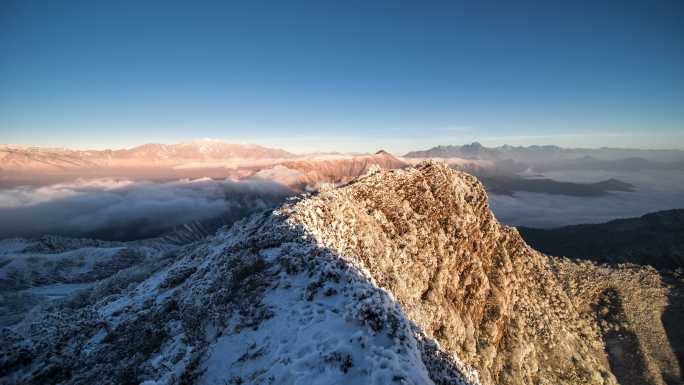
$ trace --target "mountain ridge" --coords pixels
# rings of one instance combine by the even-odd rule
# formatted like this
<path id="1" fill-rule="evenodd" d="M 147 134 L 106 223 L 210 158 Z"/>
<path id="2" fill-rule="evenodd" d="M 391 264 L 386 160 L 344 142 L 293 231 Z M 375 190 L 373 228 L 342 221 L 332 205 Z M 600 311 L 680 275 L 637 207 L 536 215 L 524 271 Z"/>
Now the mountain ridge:
<path id="1" fill-rule="evenodd" d="M 590 384 L 643 383 L 664 385 L 681 376 L 658 316 L 666 304 L 666 291 L 654 269 L 634 267 L 606 267 L 552 258 L 531 249 L 513 228 L 499 224 L 491 212 L 483 185 L 474 177 L 433 161 L 409 169 L 383 170 L 376 166 L 347 185 L 292 199 L 278 209 L 254 215 L 206 239 L 167 252 L 138 268 L 140 273 L 117 273 L 94 287 L 32 312 L 33 320 L 0 332 L 0 373 L 7 382 L 35 384 L 92 382 L 163 384 L 291 384 L 312 380 L 319 383 L 492 384 Z M 621 353 L 627 347 L 638 353 L 632 366 Z M 632 367 L 642 368 L 637 382 L 631 382 Z M 578 286 L 577 277 L 591 277 Z"/>
<path id="2" fill-rule="evenodd" d="M 541 145 L 519 146 L 504 145 L 493 147 L 486 147 L 476 141 L 470 144 L 458 145 L 444 145 L 436 146 L 426 150 L 413 151 L 406 153 L 403 157 L 412 158 L 452 158 L 491 160 L 489 161 L 511 159 L 517 161 L 536 163 L 540 161 L 561 160 L 572 160 L 584 158 L 593 158 L 598 161 L 612 161 L 610 160 L 645 158 L 650 161 L 665 162 L 681 162 L 684 158 L 684 150 L 676 149 L 647 149 L 602 147 L 598 148 L 567 148 L 554 145 Z"/>

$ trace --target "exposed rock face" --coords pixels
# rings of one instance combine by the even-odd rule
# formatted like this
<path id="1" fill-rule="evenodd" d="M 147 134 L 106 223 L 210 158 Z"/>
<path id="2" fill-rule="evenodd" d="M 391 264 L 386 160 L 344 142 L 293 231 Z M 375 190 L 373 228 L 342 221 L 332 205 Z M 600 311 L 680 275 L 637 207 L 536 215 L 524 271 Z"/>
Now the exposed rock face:
<path id="1" fill-rule="evenodd" d="M 324 192 L 315 198 L 301 202 L 290 215 L 315 234 L 319 242 L 364 266 L 379 285 L 393 293 L 411 318 L 439 341 L 442 347 L 478 369 L 483 384 L 512 384 L 615 383 L 603 355 L 603 345 L 599 336 L 581 316 L 550 268 L 548 258 L 528 247 L 522 240 L 515 229 L 500 225 L 490 212 L 483 187 L 473 176 L 448 169 L 444 164 L 427 163 L 406 171 L 382 172 L 365 177 L 348 187 Z"/>
<path id="2" fill-rule="evenodd" d="M 290 170 L 296 170 L 298 174 L 294 181 L 285 184 L 291 187 L 312 190 L 317 190 L 323 183 L 334 184 L 347 183 L 356 178 L 368 172 L 370 168 L 376 166 L 387 170 L 405 168 L 407 164 L 383 150 L 371 155 L 363 155 L 346 158 L 322 160 L 316 159 L 308 159 L 287 161 L 280 164 Z"/>
<path id="3" fill-rule="evenodd" d="M 600 265 L 587 261 L 574 261 L 564 258 L 552 258 L 552 266 L 578 311 L 592 323 L 602 337 L 611 368 L 621 385 L 646 384 L 674 385 L 683 383 L 678 361 L 673 348 L 681 348 L 681 342 L 676 339 L 673 332 L 680 332 L 684 315 L 681 308 L 670 309 L 672 301 L 667 299 L 676 291 L 681 291 L 682 283 L 674 287 L 664 284 L 664 277 L 653 268 L 634 265 Z M 674 325 L 668 324 L 668 317 L 676 320 Z"/>
<path id="4" fill-rule="evenodd" d="M 299 384 L 311 382 L 325 384 L 479 384 L 477 373 L 441 347 L 410 320 L 392 294 L 377 286 L 367 271 L 335 250 L 318 243 L 302 222 L 298 222 L 294 212 L 304 215 L 308 205 L 290 204 L 274 212 L 253 216 L 207 240 L 159 254 L 157 259 L 118 272 L 100 282 L 63 300 L 33 310 L 27 319 L 0 333 L 0 382 L 4 384 L 96 383 L 107 384 Z"/>
<path id="5" fill-rule="evenodd" d="M 500 225 L 491 213 L 483 187 L 473 176 L 452 170 L 444 164 L 426 163 L 412 169 L 385 171 L 376 168 L 344 188 L 325 189 L 313 197 L 292 201 L 273 212 L 253 216 L 208 239 L 161 255 L 158 263 L 135 276 L 116 274 L 93 288 L 32 314 L 34 318 L 0 334 L 0 375 L 5 383 L 102 383 L 299 384 L 303 383 L 336 384 L 617 384 L 610 368 L 626 362 L 611 352 L 611 344 L 622 343 L 597 326 L 603 308 L 618 309 L 606 323 L 622 325 L 618 333 L 646 333 L 636 320 L 631 302 L 603 287 L 596 290 L 576 290 L 572 283 L 583 271 L 570 262 L 569 268 L 527 246 L 514 228 Z M 669 360 L 656 357 L 653 365 L 642 359 L 646 383 L 659 383 L 651 374 Z M 658 281 L 648 281 L 647 290 L 661 307 L 663 292 Z M 653 355 L 661 350 L 648 348 L 637 354 Z M 638 336 L 628 341 L 632 345 L 645 341 Z"/>

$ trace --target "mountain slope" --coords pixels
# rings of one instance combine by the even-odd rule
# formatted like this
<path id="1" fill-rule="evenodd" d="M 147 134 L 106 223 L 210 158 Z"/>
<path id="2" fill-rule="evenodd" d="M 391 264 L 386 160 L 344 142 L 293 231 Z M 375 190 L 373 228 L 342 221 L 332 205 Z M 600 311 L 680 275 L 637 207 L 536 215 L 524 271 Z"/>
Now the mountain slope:
<path id="1" fill-rule="evenodd" d="M 10 239 L 0 240 L 0 327 L 10 326 L 19 322 L 36 307 L 54 300 L 62 299 L 79 290 L 96 286 L 106 279 L 114 275 L 122 277 L 128 275 L 134 276 L 145 270 L 144 266 L 154 266 L 164 260 L 164 254 L 174 248 L 171 244 L 149 241 L 136 243 L 112 242 L 83 239 L 73 239 L 55 236 L 45 236 L 34 240 Z"/>
<path id="2" fill-rule="evenodd" d="M 256 174 L 259 177 L 275 181 L 294 189 L 315 191 L 323 184 L 342 184 L 347 183 L 355 178 L 368 172 L 370 168 L 376 166 L 386 170 L 405 168 L 407 164 L 388 153 L 382 150 L 373 155 L 360 155 L 349 157 L 342 157 L 331 159 L 303 159 L 284 161 L 272 169 L 265 169 Z"/>
<path id="3" fill-rule="evenodd" d="M 301 203 L 309 208 L 292 214 L 307 228 L 315 232 L 320 242 L 361 264 L 370 271 L 377 282 L 396 296 L 409 316 L 439 341 L 445 349 L 475 366 L 484 384 L 529 383 L 611 383 L 612 377 L 602 360 L 599 337 L 583 322 L 553 274 L 545 257 L 526 246 L 514 229 L 499 225 L 489 209 L 483 187 L 473 176 L 454 171 L 441 164 L 426 163 L 413 170 L 380 173 L 367 177 L 346 188 L 325 192 L 315 198 Z"/>
<path id="4" fill-rule="evenodd" d="M 1 383 L 85 383 L 118 384 L 139 383 L 258 384 L 345 383 L 477 384 L 476 374 L 445 353 L 410 322 L 390 295 L 374 286 L 363 272 L 327 250 L 303 239 L 306 235 L 277 215 L 256 216 L 212 239 L 177 251 L 178 259 L 167 256 L 160 269 L 143 269 L 144 279 L 113 276 L 94 288 L 82 291 L 59 304 L 49 307 L 32 322 L 2 331 L 3 353 L 0 359 Z"/>
<path id="5" fill-rule="evenodd" d="M 681 385 L 684 341 L 681 325 L 684 320 L 684 309 L 683 305 L 684 281 L 675 282 L 669 275 L 661 274 L 653 268 L 634 265 L 601 265 L 588 261 L 578 261 L 551 257 L 549 263 L 578 311 L 596 328 L 601 336 L 610 368 L 622 385 L 643 385 L 648 384 L 671 385 Z"/>
<path id="6" fill-rule="evenodd" d="M 613 263 L 633 263 L 652 266 L 662 269 L 684 268 L 684 208 L 647 214 L 637 218 L 620 219 L 601 224 L 574 225 L 553 229 L 539 229 L 520 227 L 519 230 L 527 242 L 537 249 L 546 253 Z"/>
<path id="7" fill-rule="evenodd" d="M 95 287 L 84 290 L 66 299 L 46 306 L 44 311 L 34 311 L 35 318 L 3 332 L 0 371 L 4 383 L 191 383 L 214 384 L 237 383 L 339 383 L 474 384 L 478 382 L 476 373 L 442 350 L 407 318 L 391 295 L 373 284 L 372 277 L 349 261 L 313 241 L 305 230 L 282 211 L 255 216 L 212 238 L 174 251 L 165 257 L 161 267 L 140 270 L 148 276 L 132 280 L 114 274 Z"/>
<path id="8" fill-rule="evenodd" d="M 629 373 L 620 369 L 633 363 L 606 347 L 616 341 L 609 332 L 598 327 L 600 319 L 593 310 L 611 286 L 590 284 L 578 291 L 572 283 L 581 274 L 569 267 L 559 267 L 555 260 L 529 248 L 514 228 L 499 225 L 489 209 L 485 191 L 475 177 L 429 162 L 404 170 L 382 171 L 377 168 L 344 187 L 322 190 L 318 195 L 290 201 L 277 210 L 256 215 L 218 232 L 216 236 L 170 251 L 159 264 L 144 269 L 135 279 L 113 275 L 92 288 L 32 311 L 32 318 L 0 333 L 0 375 L 5 383 L 23 383 L 268 384 L 392 384 L 615 384 Z M 660 338 L 664 333 L 658 317 L 665 291 L 656 276 L 646 287 L 652 298 L 638 311 L 626 306 L 617 315 L 639 320 L 638 314 L 651 314 L 649 329 L 631 326 L 636 323 L 616 322 L 639 336 L 632 340 L 638 347 L 641 341 L 663 341 L 644 337 L 647 332 Z M 668 345 L 638 349 L 644 381 L 635 383 L 664 384 L 658 369 L 676 379 Z M 623 270 L 610 270 L 612 282 L 621 286 Z"/>

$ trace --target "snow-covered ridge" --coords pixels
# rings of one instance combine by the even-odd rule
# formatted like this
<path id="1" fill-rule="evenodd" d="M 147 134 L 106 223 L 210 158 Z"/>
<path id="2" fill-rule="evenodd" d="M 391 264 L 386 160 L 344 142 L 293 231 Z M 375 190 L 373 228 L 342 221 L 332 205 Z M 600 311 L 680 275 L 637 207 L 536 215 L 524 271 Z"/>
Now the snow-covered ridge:
<path id="1" fill-rule="evenodd" d="M 632 315 L 650 314 L 649 325 L 622 323 L 621 327 L 641 333 L 661 332 L 662 324 L 656 323 L 667 294 L 652 271 L 597 267 L 590 264 L 577 269 L 573 261 L 560 263 L 527 247 L 515 229 L 500 225 L 489 209 L 486 192 L 475 177 L 429 161 L 413 168 L 388 171 L 376 166 L 344 187 L 324 189 L 317 194 L 292 199 L 276 210 L 254 215 L 205 238 L 192 236 L 198 229 L 189 229 L 193 244 L 165 248 L 143 243 L 136 246 L 156 248 L 149 258 L 145 258 L 70 295 L 39 305 L 22 321 L 0 331 L 0 373 L 2 383 L 211 384 L 580 384 L 613 385 L 617 383 L 606 356 L 606 339 L 592 310 L 606 291 L 625 286 L 635 295 L 627 303 L 641 303 L 645 307 Z M 649 375 L 668 365 L 672 352 L 647 348 Z M 64 256 L 74 250 L 49 247 L 32 251 Z M 27 249 L 18 240 L 7 243 L 16 259 Z M 573 280 L 590 276 L 579 289 Z M 100 246 L 85 243 L 73 245 L 78 249 Z M 13 261 L 0 260 L 0 266 L 15 266 Z M 650 301 L 639 300 L 642 287 Z M 609 298 L 620 301 L 621 291 Z M 103 254 L 103 260 L 117 254 Z"/>
<path id="2" fill-rule="evenodd" d="M 2 331 L 0 365 L 3 383 L 57 382 L 61 383 L 232 384 L 359 384 L 478 384 L 478 374 L 443 349 L 406 316 L 392 294 L 378 287 L 361 266 L 318 243 L 312 233 L 294 221 L 288 211 L 294 202 L 280 210 L 251 217 L 203 241 L 165 252 L 158 260 L 142 261 L 135 271 L 117 273 L 93 286 L 33 311 L 30 318 Z"/>

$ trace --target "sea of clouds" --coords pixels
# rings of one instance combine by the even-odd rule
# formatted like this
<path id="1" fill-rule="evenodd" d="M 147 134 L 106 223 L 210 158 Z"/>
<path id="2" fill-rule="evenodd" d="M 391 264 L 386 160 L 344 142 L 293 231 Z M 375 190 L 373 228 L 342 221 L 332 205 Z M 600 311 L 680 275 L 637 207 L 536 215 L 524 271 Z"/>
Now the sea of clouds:
<path id="1" fill-rule="evenodd" d="M 24 186 L 0 190 L 0 238 L 19 237 L 36 237 L 46 234 L 52 234 L 76 237 L 94 237 L 113 240 L 125 240 L 138 239 L 160 235 L 174 227 L 185 223 L 228 215 L 232 217 L 244 216 L 256 211 L 272 207 L 280 202 L 292 192 L 281 185 L 266 181 L 250 180 L 246 181 L 216 180 L 204 178 L 195 180 L 183 180 L 164 183 L 142 182 L 112 179 L 99 179 L 81 180 L 44 186 Z"/>
<path id="2" fill-rule="evenodd" d="M 87 237 L 110 240 L 133 240 L 159 236 L 182 224 L 218 218 L 228 218 L 228 223 L 252 213 L 274 207 L 294 192 L 264 175 L 264 179 L 252 179 L 243 181 L 203 179 L 170 181 L 164 183 L 105 178 L 80 180 L 43 186 L 26 186 L 0 189 L 0 239 L 15 237 L 31 238 L 51 234 L 73 237 Z M 580 197 L 522 192 L 517 192 L 512 196 L 490 194 L 490 205 L 497 218 L 504 224 L 545 228 L 584 223 L 599 223 L 618 218 L 633 217 L 656 211 L 684 207 L 684 171 L 636 173 L 573 172 L 551 173 L 543 175 L 557 180 L 587 183 L 614 177 L 636 186 L 635 192 L 617 192 L 599 197 Z"/>
<path id="3" fill-rule="evenodd" d="M 652 212 L 677 208 L 684 208 L 684 171 L 613 172 L 591 171 L 562 171 L 543 175 L 556 180 L 583 183 L 590 183 L 612 178 L 633 184 L 635 188 L 635 192 L 615 192 L 599 197 L 580 197 L 523 192 L 517 192 L 512 196 L 490 194 L 490 205 L 494 213 L 501 222 L 511 225 L 545 228 L 586 223 L 600 223 L 619 218 L 637 217 Z"/>

